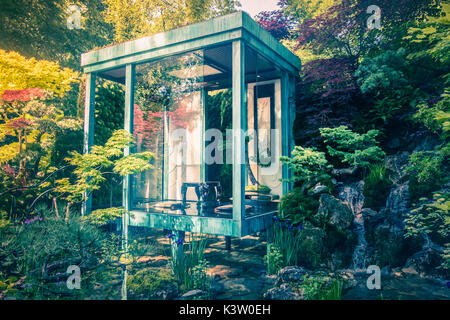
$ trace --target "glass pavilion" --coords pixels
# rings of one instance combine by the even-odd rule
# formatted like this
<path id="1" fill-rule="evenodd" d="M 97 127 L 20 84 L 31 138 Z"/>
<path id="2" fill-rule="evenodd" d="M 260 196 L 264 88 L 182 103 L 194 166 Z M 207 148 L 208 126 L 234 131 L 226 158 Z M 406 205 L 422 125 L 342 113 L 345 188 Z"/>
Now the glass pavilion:
<path id="1" fill-rule="evenodd" d="M 84 152 L 88 152 L 93 140 L 96 78 L 100 77 L 125 85 L 124 129 L 133 133 L 137 145 L 124 153 L 150 151 L 154 153 L 153 169 L 123 178 L 123 206 L 133 215 L 124 214 L 123 225 L 142 226 L 172 230 L 180 234 L 185 231 L 226 236 L 240 237 L 267 229 L 270 225 L 280 197 L 289 190 L 289 183 L 282 180 L 289 177 L 289 170 L 279 162 L 280 155 L 289 156 L 293 145 L 292 127 L 295 116 L 295 80 L 300 68 L 300 60 L 254 21 L 243 11 L 177 29 L 89 52 L 82 55 L 82 65 L 86 74 L 85 129 Z M 88 200 L 83 207 L 85 215 L 91 210 L 91 204 Z"/>

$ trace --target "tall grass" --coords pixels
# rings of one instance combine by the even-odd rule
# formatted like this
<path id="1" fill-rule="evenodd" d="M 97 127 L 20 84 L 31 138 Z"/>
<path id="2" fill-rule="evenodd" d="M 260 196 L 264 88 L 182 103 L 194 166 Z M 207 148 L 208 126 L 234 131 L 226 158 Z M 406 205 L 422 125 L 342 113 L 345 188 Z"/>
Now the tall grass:
<path id="1" fill-rule="evenodd" d="M 207 263 L 204 255 L 204 251 L 207 245 L 208 237 L 201 235 L 197 236 L 190 234 L 187 243 L 185 243 L 183 247 L 184 253 L 182 257 L 177 259 L 172 259 L 171 266 L 173 272 L 176 278 L 181 284 L 185 290 L 199 289 L 209 293 L 209 287 L 210 289 L 208 278 L 206 272 L 206 267 Z"/>
<path id="2" fill-rule="evenodd" d="M 276 274 L 282 267 L 288 266 L 297 265 L 299 261 L 300 241 L 300 231 L 294 228 L 291 229 L 287 226 L 281 226 L 275 223 L 270 231 L 270 237 L 272 241 L 268 247 L 268 253 L 265 259 L 267 266 L 267 270 L 268 274 Z"/>

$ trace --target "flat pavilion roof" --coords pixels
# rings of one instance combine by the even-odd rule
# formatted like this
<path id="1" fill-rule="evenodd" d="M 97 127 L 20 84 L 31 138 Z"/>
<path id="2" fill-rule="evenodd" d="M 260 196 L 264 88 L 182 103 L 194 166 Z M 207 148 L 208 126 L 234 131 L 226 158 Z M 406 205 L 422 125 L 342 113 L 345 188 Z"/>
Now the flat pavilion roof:
<path id="1" fill-rule="evenodd" d="M 301 62 L 299 58 L 291 52 L 243 11 L 219 17 L 180 28 L 130 41 L 92 51 L 82 54 L 81 61 L 85 73 L 97 72 L 101 76 L 123 83 L 125 75 L 125 65 L 132 63 L 141 63 L 208 47 L 229 43 L 235 40 L 241 39 L 254 50 L 278 67 L 295 74 L 300 70 Z"/>

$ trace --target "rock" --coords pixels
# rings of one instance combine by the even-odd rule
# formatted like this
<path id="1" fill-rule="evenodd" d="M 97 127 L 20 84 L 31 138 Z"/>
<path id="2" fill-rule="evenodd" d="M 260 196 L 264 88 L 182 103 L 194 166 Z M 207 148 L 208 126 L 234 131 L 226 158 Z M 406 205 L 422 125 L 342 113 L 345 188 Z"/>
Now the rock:
<path id="1" fill-rule="evenodd" d="M 378 217 L 381 215 L 378 212 L 369 208 L 363 208 L 361 211 L 362 216 L 363 214 L 364 221 L 372 219 L 376 217 Z"/>
<path id="2" fill-rule="evenodd" d="M 408 165 L 410 153 L 409 152 L 403 151 L 404 152 L 399 152 L 393 155 L 389 155 L 385 157 L 385 166 L 389 171 L 389 176 L 393 183 L 398 184 L 403 182 L 407 176 L 405 170 Z"/>
<path id="3" fill-rule="evenodd" d="M 294 290 L 292 286 L 288 283 L 282 283 L 279 287 L 275 287 L 268 290 L 263 296 L 265 300 L 300 300 L 304 299 L 304 294 L 302 289 Z"/>
<path id="4" fill-rule="evenodd" d="M 315 227 L 310 224 L 305 224 L 304 228 L 301 232 L 299 236 L 299 260 L 304 266 L 313 268 L 318 266 L 322 263 L 326 253 L 325 243 L 326 235 L 325 231 L 319 228 Z"/>
<path id="5" fill-rule="evenodd" d="M 404 270 L 409 273 L 403 273 L 394 269 L 392 275 L 381 277 L 381 290 L 368 290 L 366 283 L 367 275 L 358 278 L 356 285 L 347 289 L 346 289 L 344 285 L 342 299 L 345 300 L 378 300 L 381 298 L 388 300 L 450 300 L 450 291 L 445 285 L 445 281 L 429 278 L 424 278 L 414 274 L 414 270 Z"/>
<path id="6" fill-rule="evenodd" d="M 355 168 L 351 168 L 335 169 L 332 170 L 332 175 L 336 177 L 341 180 L 346 180 L 344 179 L 352 178 L 357 174 L 360 169 L 361 168 L 356 167 Z"/>
<path id="7" fill-rule="evenodd" d="M 356 239 L 352 232 L 353 222 L 354 217 L 350 208 L 344 203 L 329 194 L 321 194 L 319 201 L 319 207 L 317 215 L 313 218 L 326 224 L 326 238 L 323 240 L 326 246 L 326 250 L 325 254 L 331 258 L 324 262 L 329 267 L 334 270 L 348 266 L 351 260 L 354 243 Z"/>
<path id="8" fill-rule="evenodd" d="M 417 273 L 434 274 L 438 274 L 439 269 L 438 268 L 442 262 L 442 258 L 441 253 L 437 251 L 432 248 L 426 248 L 417 252 L 407 259 L 405 264 L 405 268 L 401 270 L 404 272 L 404 269 L 413 269 Z"/>
<path id="9" fill-rule="evenodd" d="M 224 285 L 220 282 L 213 279 L 211 279 L 211 291 L 215 294 L 222 293 L 224 290 Z"/>
<path id="10" fill-rule="evenodd" d="M 386 266 L 385 265 L 382 269 L 381 267 L 381 275 L 383 276 L 387 276 L 391 274 L 391 269 L 389 265 Z"/>
<path id="11" fill-rule="evenodd" d="M 320 184 L 318 184 L 308 193 L 311 195 L 317 195 L 328 191 L 328 187 L 324 186 L 319 183 Z"/>
<path id="12" fill-rule="evenodd" d="M 221 285 L 223 285 L 222 295 L 215 297 L 218 299 L 226 299 L 235 297 L 239 296 L 243 296 L 251 294 L 255 292 L 262 292 L 263 288 L 263 282 L 254 279 L 244 278 L 233 278 L 231 279 L 225 279 L 220 281 Z"/>
<path id="13" fill-rule="evenodd" d="M 212 279 L 216 280 L 223 279 L 235 276 L 237 276 L 244 271 L 239 267 L 233 268 L 229 267 L 231 266 L 220 265 L 216 265 L 208 270 L 208 274 L 211 278 Z"/>
<path id="14" fill-rule="evenodd" d="M 404 233 L 405 233 L 404 226 L 397 224 L 391 224 L 389 221 L 385 220 L 379 224 L 368 224 L 369 229 L 366 229 L 366 238 L 369 246 L 373 248 L 373 252 L 370 256 L 369 263 L 377 265 L 381 267 L 388 265 L 395 267 L 402 266 L 405 264 L 407 258 L 413 253 L 421 249 L 421 240 L 418 238 L 405 238 Z"/>
<path id="15" fill-rule="evenodd" d="M 321 194 L 319 201 L 319 207 L 317 215 L 318 215 L 320 219 L 323 219 L 327 221 L 327 225 L 332 228 L 341 233 L 345 233 L 346 230 L 352 225 L 353 217 L 352 212 L 349 207 L 334 197 L 329 194 Z"/>
<path id="16" fill-rule="evenodd" d="M 409 268 L 402 268 L 402 270 L 401 270 L 403 274 L 412 275 L 417 275 L 419 274 L 416 269 L 412 267 L 407 267 Z"/>
<path id="17" fill-rule="evenodd" d="M 203 297 L 204 293 L 202 290 L 194 289 L 195 290 L 191 290 L 183 294 L 181 297 L 182 300 L 193 300 L 195 298 Z"/>
<path id="18" fill-rule="evenodd" d="M 277 276 L 275 275 L 261 275 L 261 277 L 267 286 L 274 286 L 277 280 Z"/>
<path id="19" fill-rule="evenodd" d="M 288 266 L 278 271 L 277 278 L 276 282 L 277 284 L 287 282 L 301 282 L 307 272 L 307 270 L 302 267 L 298 266 Z"/>

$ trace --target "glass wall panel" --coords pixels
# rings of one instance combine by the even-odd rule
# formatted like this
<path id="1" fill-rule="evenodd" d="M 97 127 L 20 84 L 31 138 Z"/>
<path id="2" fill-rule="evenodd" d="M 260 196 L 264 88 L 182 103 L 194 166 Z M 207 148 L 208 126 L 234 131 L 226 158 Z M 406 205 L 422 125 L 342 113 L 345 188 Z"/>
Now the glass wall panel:
<path id="1" fill-rule="evenodd" d="M 247 84 L 247 107 L 248 125 L 246 151 L 248 159 L 247 171 L 246 204 L 252 205 L 254 213 L 262 213 L 277 210 L 277 201 L 282 194 L 282 171 L 279 159 L 281 155 L 281 119 L 280 72 L 262 56 L 250 49 L 247 52 L 246 61 L 249 61 L 246 72 Z"/>
<path id="2" fill-rule="evenodd" d="M 223 135 L 215 139 L 208 134 L 208 129 L 222 130 L 227 128 L 231 109 L 231 46 L 221 46 L 193 52 L 139 65 L 136 68 L 135 101 L 134 110 L 134 136 L 137 143 L 134 152 L 151 151 L 156 156 L 152 162 L 153 168 L 133 177 L 132 181 L 133 209 L 153 212 L 176 214 L 213 215 L 217 213 L 215 209 L 224 205 L 227 200 L 222 192 L 222 186 L 231 186 L 231 176 L 221 167 L 226 165 L 219 160 L 226 157 L 217 157 L 219 152 L 224 153 Z M 214 162 L 208 161 L 205 151 L 210 143 L 215 143 L 219 146 L 213 149 L 212 153 Z"/>

